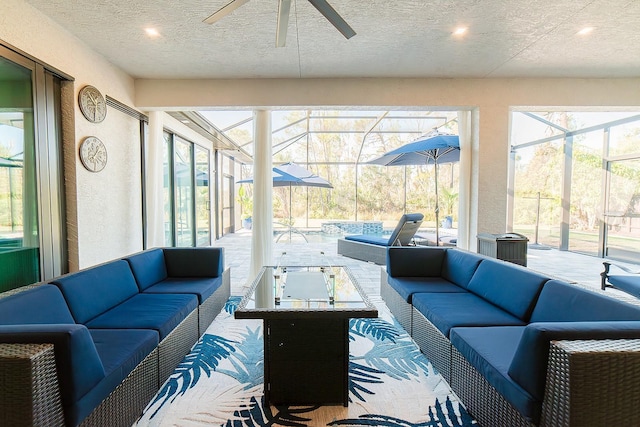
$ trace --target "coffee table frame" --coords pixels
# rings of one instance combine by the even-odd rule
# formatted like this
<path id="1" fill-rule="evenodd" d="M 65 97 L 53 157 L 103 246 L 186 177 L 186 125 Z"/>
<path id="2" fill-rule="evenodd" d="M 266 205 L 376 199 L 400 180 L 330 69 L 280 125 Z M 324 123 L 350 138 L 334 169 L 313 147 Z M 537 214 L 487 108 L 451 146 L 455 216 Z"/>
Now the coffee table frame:
<path id="1" fill-rule="evenodd" d="M 262 319 L 264 326 L 264 382 L 265 403 L 276 405 L 320 405 L 341 404 L 346 407 L 349 401 L 349 318 L 378 318 L 378 312 L 346 266 L 336 266 L 343 269 L 362 299 L 364 307 L 334 308 L 290 308 L 286 307 L 268 308 L 247 308 L 266 271 L 274 266 L 263 267 L 237 308 L 234 315 L 236 319 Z"/>

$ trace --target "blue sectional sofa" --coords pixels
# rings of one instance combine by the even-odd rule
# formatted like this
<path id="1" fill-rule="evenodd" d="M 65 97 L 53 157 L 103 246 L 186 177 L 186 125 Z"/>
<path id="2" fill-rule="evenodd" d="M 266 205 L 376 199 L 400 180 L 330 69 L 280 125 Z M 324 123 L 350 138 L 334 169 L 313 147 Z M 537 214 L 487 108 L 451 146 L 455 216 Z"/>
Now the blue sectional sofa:
<path id="1" fill-rule="evenodd" d="M 223 248 L 155 248 L 113 261 L 0 295 L 0 377 L 7 381 L 0 389 L 0 425 L 130 426 L 153 396 L 222 308 L 230 294 L 229 269 L 224 270 Z"/>
<path id="2" fill-rule="evenodd" d="M 388 249 L 387 270 L 382 272 L 381 295 L 391 310 L 482 426 L 579 426 L 640 425 L 640 410 L 637 406 L 640 385 L 640 307 L 540 274 L 521 266 L 453 248 L 408 247 Z"/>

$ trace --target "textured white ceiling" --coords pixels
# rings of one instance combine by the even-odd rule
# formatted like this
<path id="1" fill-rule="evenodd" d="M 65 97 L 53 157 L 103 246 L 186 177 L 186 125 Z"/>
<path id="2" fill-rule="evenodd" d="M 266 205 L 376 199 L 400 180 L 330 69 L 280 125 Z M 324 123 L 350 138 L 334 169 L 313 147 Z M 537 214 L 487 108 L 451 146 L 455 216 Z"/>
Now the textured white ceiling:
<path id="1" fill-rule="evenodd" d="M 640 77 L 640 0 L 328 0 L 358 34 L 347 41 L 307 0 L 292 0 L 286 48 L 275 48 L 275 37 L 278 0 L 252 0 L 212 26 L 201 22 L 230 0 L 102 0 L 98 1 L 26 0 L 32 5 L 135 78 L 272 78 L 408 77 Z M 469 27 L 468 34 L 460 39 L 452 36 L 453 30 L 460 25 Z M 162 35 L 152 40 L 144 34 L 144 27 L 155 27 Z M 577 36 L 577 31 L 586 26 L 596 28 L 589 36 Z"/>

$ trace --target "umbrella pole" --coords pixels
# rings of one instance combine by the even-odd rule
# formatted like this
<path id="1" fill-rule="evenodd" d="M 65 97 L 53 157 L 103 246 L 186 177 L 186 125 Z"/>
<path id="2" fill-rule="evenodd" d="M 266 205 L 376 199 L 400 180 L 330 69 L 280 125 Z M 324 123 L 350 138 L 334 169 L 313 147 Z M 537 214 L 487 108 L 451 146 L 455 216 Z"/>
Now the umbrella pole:
<path id="1" fill-rule="evenodd" d="M 289 241 L 291 244 L 292 236 L 292 186 L 293 185 L 289 184 L 290 195 L 289 202 Z"/>
<path id="2" fill-rule="evenodd" d="M 435 204 L 436 232 L 436 246 L 440 246 L 439 237 L 439 212 L 438 179 L 438 164 L 437 157 L 434 157 L 435 185 L 435 194 L 436 200 Z"/>

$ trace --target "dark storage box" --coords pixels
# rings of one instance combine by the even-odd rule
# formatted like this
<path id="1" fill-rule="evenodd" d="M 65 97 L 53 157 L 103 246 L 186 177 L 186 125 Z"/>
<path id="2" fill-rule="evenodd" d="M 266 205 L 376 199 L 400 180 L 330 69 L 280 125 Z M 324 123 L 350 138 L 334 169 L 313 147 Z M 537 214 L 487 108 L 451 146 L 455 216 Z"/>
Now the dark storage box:
<path id="1" fill-rule="evenodd" d="M 525 266 L 527 265 L 527 249 L 528 239 L 526 236 L 516 233 L 493 234 L 487 233 L 481 233 L 477 235 L 478 245 L 478 253 L 495 258 Z"/>

